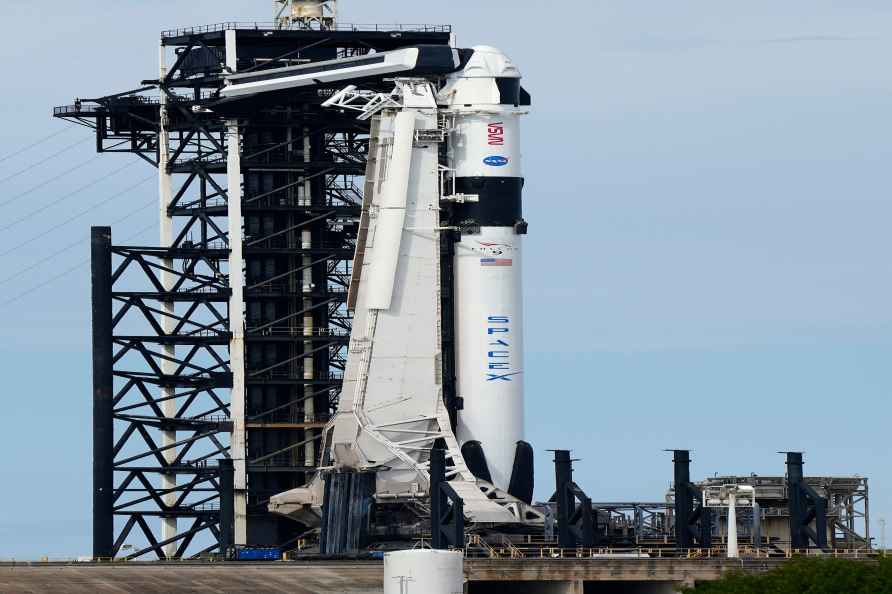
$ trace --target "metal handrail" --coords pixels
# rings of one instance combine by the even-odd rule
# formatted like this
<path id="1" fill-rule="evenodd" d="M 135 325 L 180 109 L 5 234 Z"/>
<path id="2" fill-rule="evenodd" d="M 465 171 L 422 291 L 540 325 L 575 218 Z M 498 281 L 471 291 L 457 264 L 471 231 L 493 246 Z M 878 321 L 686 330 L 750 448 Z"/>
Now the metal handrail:
<path id="1" fill-rule="evenodd" d="M 656 559 L 721 560 L 727 559 L 727 549 L 724 545 L 703 549 L 684 549 L 669 547 L 586 547 L 562 548 L 554 542 L 514 542 L 503 536 L 500 545 L 492 545 L 479 535 L 473 533 L 466 538 L 465 556 L 471 558 L 526 559 L 595 559 L 607 557 L 630 557 Z M 800 556 L 851 559 L 868 559 L 883 556 L 883 551 L 867 549 L 796 549 L 786 548 L 778 549 L 763 547 L 742 546 L 739 550 L 740 559 L 749 559 L 790 558 Z"/>
<path id="2" fill-rule="evenodd" d="M 262 326 L 253 327 L 249 326 L 246 329 L 247 334 L 258 333 L 263 336 L 282 336 L 305 337 L 309 338 L 316 337 L 324 337 L 322 338 L 332 337 L 336 338 L 350 336 L 349 332 L 345 330 L 336 328 L 322 328 L 312 329 L 308 334 L 307 329 L 301 327 L 285 328 L 269 328 Z"/>
<path id="3" fill-rule="evenodd" d="M 164 39 L 175 37 L 205 33 L 211 33 L 229 30 L 308 30 L 304 27 L 296 26 L 287 26 L 283 27 L 281 23 L 269 22 L 238 22 L 234 21 L 194 26 L 163 31 L 161 35 Z M 326 28 L 326 30 L 354 32 L 412 32 L 435 33 L 451 33 L 452 29 L 451 25 L 413 24 L 339 24 Z"/>

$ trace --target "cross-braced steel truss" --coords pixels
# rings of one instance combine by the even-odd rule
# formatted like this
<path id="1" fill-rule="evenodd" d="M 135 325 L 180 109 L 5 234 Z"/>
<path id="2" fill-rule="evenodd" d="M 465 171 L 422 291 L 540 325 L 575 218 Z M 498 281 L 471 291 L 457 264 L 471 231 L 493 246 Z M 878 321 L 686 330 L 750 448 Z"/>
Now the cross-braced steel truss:
<path id="1" fill-rule="evenodd" d="M 107 241 L 108 264 L 94 271 L 94 376 L 97 388 L 94 404 L 94 555 L 101 556 L 184 558 L 232 544 L 286 546 L 303 528 L 266 510 L 269 496 L 305 484 L 321 461 L 321 429 L 338 405 L 351 319 L 346 304 L 368 146 L 368 124 L 320 104 L 334 89 L 316 90 L 235 106 L 216 103 L 227 71 L 245 72 L 414 45 L 449 43 L 449 27 L 399 28 L 398 35 L 389 30 L 293 30 L 231 24 L 164 32 L 161 43 L 162 67 L 157 80 L 144 81 L 145 87 L 57 108 L 54 116 L 94 128 L 98 152 L 132 153 L 159 169 L 161 247 L 114 247 Z M 219 463 L 234 474 L 235 515 L 231 527 L 228 503 L 220 511 L 222 481 Z M 245 355 L 230 365 L 230 352 L 240 340 Z M 243 297 L 233 317 L 236 288 Z M 229 241 L 234 228 L 243 232 L 235 243 Z M 239 264 L 233 260 L 237 247 L 243 252 Z M 230 195 L 240 197 L 235 210 Z"/>

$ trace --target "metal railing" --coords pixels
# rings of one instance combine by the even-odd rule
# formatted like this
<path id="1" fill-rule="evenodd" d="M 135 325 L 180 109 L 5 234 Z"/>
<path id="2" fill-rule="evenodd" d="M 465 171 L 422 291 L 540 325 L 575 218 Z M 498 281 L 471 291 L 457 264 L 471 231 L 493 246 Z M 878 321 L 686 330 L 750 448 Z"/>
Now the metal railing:
<path id="1" fill-rule="evenodd" d="M 253 327 L 248 326 L 245 331 L 249 334 L 257 334 L 261 336 L 278 336 L 299 337 L 314 338 L 312 337 L 331 338 L 341 338 L 349 336 L 349 332 L 345 330 L 336 328 L 318 328 L 310 330 L 302 327 L 274 327 L 268 328 L 263 326 Z"/>
<path id="2" fill-rule="evenodd" d="M 509 546 L 490 545 L 481 539 L 466 547 L 465 556 L 470 559 L 530 560 L 534 559 L 545 560 L 624 559 L 649 559 L 722 560 L 727 559 L 727 550 L 723 548 L 697 549 L 651 548 L 574 548 Z M 757 559 L 807 557 L 851 559 L 869 559 L 884 556 L 881 552 L 863 549 L 836 549 L 825 551 L 818 549 L 787 549 L 779 553 L 774 549 L 741 547 L 739 551 L 739 559 Z"/>
<path id="3" fill-rule="evenodd" d="M 166 39 L 176 37 L 234 30 L 308 30 L 307 28 L 295 25 L 283 27 L 281 23 L 259 21 L 249 22 L 232 21 L 174 29 L 162 31 L 161 36 Z M 410 32 L 433 33 L 451 33 L 452 29 L 451 25 L 416 24 L 337 24 L 325 30 L 352 32 Z"/>
<path id="4" fill-rule="evenodd" d="M 467 536 L 465 552 L 466 558 L 511 560 L 524 559 L 555 560 L 568 559 L 656 559 L 719 560 L 727 559 L 727 547 L 722 545 L 704 549 L 682 549 L 671 547 L 586 547 L 562 548 L 553 540 L 526 538 L 512 539 L 502 535 L 498 544 L 488 542 L 480 535 L 472 534 Z M 885 551 L 853 548 L 824 550 L 818 549 L 792 549 L 787 542 L 779 546 L 766 546 L 758 547 L 742 545 L 739 549 L 739 559 L 788 559 L 796 557 L 809 557 L 855 559 L 869 559 L 885 556 Z"/>
<path id="5" fill-rule="evenodd" d="M 329 422 L 332 417 L 330 414 L 321 414 L 309 415 L 302 412 L 293 412 L 289 410 L 285 410 L 266 414 L 260 413 L 252 413 L 248 415 L 247 423 L 251 425 L 288 424 L 324 424 Z"/>
<path id="6" fill-rule="evenodd" d="M 633 558 L 675 560 L 720 560 L 724 557 L 718 554 L 706 555 L 694 555 L 693 550 L 689 551 L 670 549 L 652 549 L 653 555 L 643 554 L 649 549 L 571 549 L 545 548 L 541 549 L 541 555 L 530 556 L 526 552 L 524 557 L 502 555 L 498 549 L 490 547 L 493 552 L 492 557 L 485 546 L 487 553 L 465 555 L 470 559 L 528 560 L 566 560 L 603 559 L 609 557 L 633 559 Z M 125 557 L 94 559 L 90 557 L 43 556 L 35 560 L 24 560 L 12 558 L 0 558 L 0 564 L 15 566 L 37 566 L 46 564 L 101 563 L 126 563 L 131 561 Z M 803 556 L 859 560 L 886 557 L 886 551 L 869 551 L 854 549 L 841 549 L 824 552 L 817 550 L 804 550 L 790 550 L 783 558 L 789 559 L 798 556 Z M 302 539 L 283 556 L 286 561 L 302 561 L 306 559 L 302 555 L 309 542 Z M 164 564 L 207 562 L 210 563 L 223 560 L 214 555 L 197 559 L 188 558 L 165 560 Z M 420 541 L 420 548 L 429 548 L 428 538 Z M 764 551 L 760 551 L 761 556 L 748 558 L 768 559 Z M 641 552 L 640 557 L 634 557 L 628 553 Z M 208 506 L 208 511 L 215 511 L 212 506 Z M 663 551 L 661 556 L 656 551 Z M 748 557 L 741 555 L 745 561 Z"/>
<path id="7" fill-rule="evenodd" d="M 73 104 L 54 107 L 53 112 L 54 116 L 59 117 L 70 115 L 94 115 L 106 108 L 106 104 L 98 101 L 106 101 L 129 106 L 139 105 L 152 106 L 160 106 L 160 100 L 156 97 L 149 97 L 142 95 L 126 95 L 118 97 L 80 101 Z M 194 96 L 186 96 L 173 94 L 169 99 L 175 102 L 190 103 L 196 103 Z M 216 98 L 216 93 L 212 91 L 203 91 L 199 101 L 208 101 Z"/>

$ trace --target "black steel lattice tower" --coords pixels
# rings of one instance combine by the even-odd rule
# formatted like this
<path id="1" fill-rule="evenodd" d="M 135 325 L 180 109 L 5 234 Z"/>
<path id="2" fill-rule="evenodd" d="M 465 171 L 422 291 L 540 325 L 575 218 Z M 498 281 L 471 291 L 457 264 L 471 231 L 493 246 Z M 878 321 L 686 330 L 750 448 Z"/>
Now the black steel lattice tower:
<path id="1" fill-rule="evenodd" d="M 160 247 L 112 245 L 108 229 L 95 230 L 93 248 L 94 348 L 94 556 L 180 558 L 218 550 L 221 544 L 285 546 L 301 531 L 296 523 L 267 513 L 269 496 L 304 485 L 321 460 L 321 429 L 337 406 L 351 321 L 345 306 L 361 200 L 369 124 L 320 105 L 332 88 L 222 102 L 217 96 L 227 73 L 252 71 L 421 44 L 449 44 L 449 27 L 390 27 L 368 30 L 346 27 L 327 30 L 228 23 L 162 33 L 160 74 L 140 89 L 56 108 L 54 115 L 95 128 L 97 151 L 133 153 L 159 169 Z M 229 492 L 228 461 L 232 464 L 232 510 L 220 495 Z"/>

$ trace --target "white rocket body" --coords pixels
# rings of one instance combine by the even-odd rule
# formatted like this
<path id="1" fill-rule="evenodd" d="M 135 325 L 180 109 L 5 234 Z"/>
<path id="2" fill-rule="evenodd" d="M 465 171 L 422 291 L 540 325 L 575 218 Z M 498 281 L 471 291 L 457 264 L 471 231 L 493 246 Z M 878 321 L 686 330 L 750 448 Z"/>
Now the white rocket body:
<path id="1" fill-rule="evenodd" d="M 517 445 L 524 437 L 523 333 L 521 287 L 521 239 L 509 227 L 482 227 L 480 235 L 465 237 L 456 247 L 456 295 L 462 300 L 456 309 L 458 394 L 463 400 L 463 407 L 458 416 L 457 437 L 461 445 L 477 440 L 481 444 L 494 486 L 507 490 L 512 474 Z M 482 264 L 486 260 L 495 260 L 498 264 Z"/>
<path id="2" fill-rule="evenodd" d="M 463 448 L 472 441 L 480 444 L 493 485 L 507 490 L 511 481 L 518 444 L 524 438 L 524 375 L 522 276 L 522 237 L 525 230 L 520 211 L 520 192 L 523 184 L 519 122 L 521 113 L 516 95 L 519 91 L 520 74 L 507 57 L 495 48 L 476 47 L 466 67 L 451 77 L 439 97 L 445 98 L 452 125 L 448 148 L 449 162 L 457 193 L 475 195 L 478 201 L 463 209 L 453 222 L 462 228 L 461 240 L 455 247 L 455 293 L 457 395 L 463 400 L 463 407 L 458 413 L 457 438 Z M 514 98 L 505 97 L 507 89 L 514 89 Z"/>

